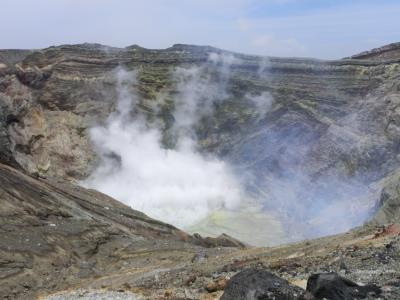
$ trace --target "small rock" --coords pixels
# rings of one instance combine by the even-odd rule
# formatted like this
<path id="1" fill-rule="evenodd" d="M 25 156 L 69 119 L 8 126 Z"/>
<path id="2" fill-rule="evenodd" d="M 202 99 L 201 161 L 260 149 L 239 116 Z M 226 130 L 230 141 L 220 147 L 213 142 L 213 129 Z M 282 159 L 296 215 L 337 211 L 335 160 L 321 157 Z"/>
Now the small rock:
<path id="1" fill-rule="evenodd" d="M 166 290 L 164 293 L 164 297 L 166 297 L 167 298 L 172 296 L 173 295 L 173 291 L 171 290 Z"/>
<path id="2" fill-rule="evenodd" d="M 130 284 L 126 282 L 121 286 L 125 289 L 128 290 L 132 288 Z"/>
<path id="3" fill-rule="evenodd" d="M 197 277 L 196 275 L 192 275 L 186 280 L 185 284 L 186 286 L 190 286 L 191 285 L 196 281 Z"/>
<path id="4" fill-rule="evenodd" d="M 227 278 L 221 278 L 217 280 L 211 283 L 210 283 L 205 287 L 208 292 L 210 293 L 222 290 L 224 290 L 227 284 L 228 280 Z"/>

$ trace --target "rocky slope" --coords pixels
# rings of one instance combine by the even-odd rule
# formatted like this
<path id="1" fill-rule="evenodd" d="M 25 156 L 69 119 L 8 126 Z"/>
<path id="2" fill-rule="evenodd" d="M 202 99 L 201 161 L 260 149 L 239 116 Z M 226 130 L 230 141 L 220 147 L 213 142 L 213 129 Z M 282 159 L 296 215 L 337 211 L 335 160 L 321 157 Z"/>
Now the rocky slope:
<path id="1" fill-rule="evenodd" d="M 393 44 L 386 45 L 382 47 L 373 49 L 372 50 L 363 52 L 356 55 L 354 55 L 350 58 L 357 59 L 366 59 L 382 61 L 385 60 L 397 60 L 399 56 L 399 47 L 400 47 L 399 43 L 391 43 Z"/>
<path id="2" fill-rule="evenodd" d="M 293 244 L 270 248 L 251 248 L 243 250 L 223 248 L 207 248 L 191 257 L 193 253 L 187 252 L 180 252 L 179 260 L 168 252 L 163 254 L 164 260 L 161 265 L 153 262 L 145 268 L 136 266 L 133 259 L 126 262 L 124 269 L 114 272 L 104 273 L 102 277 L 90 279 L 70 286 L 69 290 L 56 293 L 43 299 L 95 299 L 89 297 L 91 293 L 97 293 L 105 296 L 111 291 L 118 291 L 123 295 L 130 292 L 124 299 L 132 299 L 132 294 L 138 299 L 218 299 L 222 296 L 229 281 L 238 272 L 252 268 L 270 271 L 298 288 L 289 290 L 297 294 L 297 298 L 280 298 L 281 294 L 277 293 L 269 293 L 269 298 L 244 298 L 228 297 L 234 294 L 231 288 L 227 290 L 227 295 L 221 299 L 323 299 L 319 297 L 314 298 L 310 295 L 306 298 L 301 298 L 307 285 L 308 280 L 313 274 L 335 272 L 348 279 L 360 285 L 373 284 L 381 288 L 379 294 L 370 294 L 366 299 L 398 299 L 400 295 L 400 274 L 399 269 L 400 229 L 399 224 L 375 229 L 369 227 L 352 231 L 347 234 Z M 257 284 L 258 280 L 251 281 L 255 290 L 265 290 L 265 285 Z M 238 291 L 248 289 L 249 285 L 245 284 L 246 280 L 242 278 L 243 286 L 236 282 Z M 339 297 L 333 299 L 356 299 Z M 276 286 L 276 290 L 281 288 Z"/>
<path id="3" fill-rule="evenodd" d="M 311 273 L 340 269 L 342 260 L 347 267 L 350 279 L 366 283 L 370 281 L 386 287 L 385 298 L 398 299 L 398 278 L 399 228 L 393 225 L 377 231 L 375 226 L 399 221 L 400 199 L 398 184 L 400 127 L 400 52 L 398 43 L 347 59 L 332 61 L 290 58 L 267 58 L 231 53 L 210 47 L 179 45 L 163 50 L 150 50 L 139 47 L 115 48 L 95 44 L 67 45 L 32 51 L 18 50 L 0 50 L 0 205 L 2 238 L 0 242 L 0 297 L 11 299 L 27 299 L 72 287 L 131 291 L 148 299 L 212 299 L 220 296 L 226 280 L 236 272 L 249 266 L 263 265 L 288 280 L 302 285 Z M 215 240 L 189 235 L 171 226 L 154 220 L 98 192 L 75 186 L 73 182 L 86 178 L 97 164 L 98 159 L 88 136 L 88 128 L 102 122 L 115 109 L 117 98 L 115 68 L 120 67 L 137 71 L 139 102 L 135 114 L 145 114 L 148 123 L 159 122 L 162 129 L 165 147 L 173 147 L 174 101 L 178 86 L 170 74 L 175 67 L 207 66 L 206 73 L 217 78 L 225 61 L 209 62 L 211 53 L 231 58 L 225 83 L 226 94 L 223 102 L 215 103 L 212 114 L 205 115 L 194 126 L 200 151 L 215 154 L 234 165 L 241 172 L 251 172 L 254 177 L 268 182 L 272 175 L 285 179 L 304 174 L 318 184 L 339 178 L 349 182 L 355 181 L 374 187 L 377 204 L 375 217 L 368 226 L 344 235 L 275 248 L 239 250 L 243 245 L 225 236 Z M 270 109 L 262 115 L 254 99 L 265 92 L 274 100 Z M 255 195 L 260 195 L 274 184 L 264 187 L 256 181 L 248 181 L 247 188 Z"/>
<path id="4" fill-rule="evenodd" d="M 138 274 L 148 269 L 166 268 L 172 265 L 176 267 L 180 259 L 190 260 L 199 252 L 204 251 L 205 247 L 244 247 L 241 243 L 224 236 L 217 239 L 205 238 L 198 236 L 193 237 L 169 225 L 150 218 L 140 212 L 136 211 L 105 195 L 93 190 L 88 190 L 71 184 L 53 181 L 39 181 L 0 163 L 0 231 L 2 237 L 0 241 L 0 280 L 1 284 L 0 297 L 4 299 L 29 299 L 38 293 L 51 289 L 62 289 L 90 278 L 97 278 L 112 272 L 122 272 L 127 266 L 141 270 Z"/>

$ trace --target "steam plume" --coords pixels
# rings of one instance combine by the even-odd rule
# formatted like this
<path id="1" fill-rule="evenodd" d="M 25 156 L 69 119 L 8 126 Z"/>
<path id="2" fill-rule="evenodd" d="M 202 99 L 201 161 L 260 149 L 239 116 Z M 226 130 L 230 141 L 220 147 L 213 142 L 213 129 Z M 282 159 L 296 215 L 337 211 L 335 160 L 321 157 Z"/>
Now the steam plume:
<path id="1" fill-rule="evenodd" d="M 161 144 L 161 131 L 156 127 L 149 127 L 140 115 L 132 119 L 131 112 L 137 102 L 137 97 L 132 86 L 136 83 L 136 74 L 121 69 L 116 72 L 118 95 L 117 111 L 110 116 L 105 125 L 93 128 L 90 133 L 93 142 L 102 160 L 99 166 L 84 184 L 97 189 L 116 198 L 138 210 L 142 211 L 155 218 L 175 225 L 184 228 L 205 218 L 211 211 L 221 208 L 232 209 L 240 202 L 240 186 L 231 172 L 227 164 L 215 158 L 205 157 L 196 152 L 195 143 L 188 134 L 182 134 L 175 149 L 164 149 Z M 196 115 L 196 108 L 192 108 L 194 98 L 189 89 L 183 91 L 181 97 L 185 97 L 185 101 L 177 100 L 177 108 L 176 116 L 178 128 L 189 129 Z M 179 70 L 177 77 L 183 72 L 193 75 L 197 73 L 197 69 L 185 70 Z"/>
<path id="2" fill-rule="evenodd" d="M 116 111 L 108 118 L 105 125 L 94 127 L 89 134 L 102 162 L 84 184 L 97 189 L 153 217 L 185 229 L 198 230 L 198 224 L 206 225 L 204 232 L 211 233 L 210 226 L 221 226 L 215 233 L 220 233 L 234 227 L 242 232 L 228 231 L 233 235 L 251 244 L 264 245 L 320 236 L 342 232 L 360 224 L 366 220 L 375 204 L 377 190 L 372 189 L 359 178 L 345 178 L 339 173 L 322 174 L 317 177 L 306 170 L 312 148 L 318 139 L 316 132 L 300 123 L 283 122 L 279 126 L 268 124 L 269 113 L 273 110 L 276 101 L 268 90 L 257 94 L 245 93 L 242 97 L 254 111 L 253 124 L 246 124 L 252 131 L 240 140 L 223 159 L 199 153 L 194 128 L 205 117 L 213 115 L 216 105 L 233 98 L 227 89 L 231 76 L 232 64 L 240 65 L 241 61 L 231 55 L 211 54 L 208 62 L 202 66 L 187 68 L 177 67 L 170 76 L 175 83 L 173 125 L 170 129 L 177 140 L 173 149 L 166 149 L 162 144 L 163 134 L 160 124 L 156 122 L 150 125 L 140 113 L 132 114 L 138 103 L 136 73 L 120 69 L 116 72 L 118 99 Z M 269 60 L 262 60 L 257 73 L 260 80 L 269 81 Z M 241 228 L 218 222 L 223 212 L 228 212 L 224 219 L 234 220 Z M 273 240 L 273 229 L 280 240 Z M 352 149 L 349 145 L 342 144 L 343 149 Z M 265 226 L 255 231 L 254 226 Z M 254 225 L 246 227 L 249 222 Z"/>

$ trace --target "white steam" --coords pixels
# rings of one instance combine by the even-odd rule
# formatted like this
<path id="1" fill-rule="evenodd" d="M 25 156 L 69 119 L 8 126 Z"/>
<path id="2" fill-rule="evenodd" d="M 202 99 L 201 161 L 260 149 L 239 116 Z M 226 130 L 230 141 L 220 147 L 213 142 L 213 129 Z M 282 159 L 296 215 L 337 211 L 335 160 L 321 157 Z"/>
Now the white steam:
<path id="1" fill-rule="evenodd" d="M 279 215 L 287 230 L 290 235 L 290 240 L 296 240 L 329 235 L 346 231 L 363 223 L 370 215 L 378 195 L 378 189 L 371 188 L 364 184 L 355 180 L 349 179 L 345 180 L 341 179 L 337 176 L 322 176 L 319 179 L 313 180 L 307 175 L 296 174 L 285 178 L 272 178 L 266 185 L 268 201 L 265 205 L 266 209 L 270 210 Z"/>
<path id="2" fill-rule="evenodd" d="M 239 203 L 241 195 L 239 185 L 226 164 L 216 159 L 202 156 L 194 149 L 195 143 L 187 134 L 181 133 L 176 149 L 164 149 L 160 142 L 162 137 L 159 128 L 149 128 L 143 117 L 135 115 L 133 120 L 131 113 L 135 106 L 137 99 L 133 87 L 136 83 L 135 73 L 119 70 L 116 74 L 117 78 L 118 102 L 116 112 L 109 117 L 105 125 L 93 128 L 90 133 L 91 138 L 101 159 L 101 163 L 84 184 L 90 187 L 97 189 L 152 217 L 175 225 L 182 228 L 189 226 L 203 219 L 214 210 L 222 208 L 232 209 Z M 193 107 L 193 101 L 197 100 L 191 90 L 190 82 L 176 100 L 177 109 L 175 117 L 180 128 L 188 129 L 195 119 L 196 114 Z M 196 75 L 197 69 L 179 70 L 176 76 Z"/>
<path id="3" fill-rule="evenodd" d="M 106 121 L 104 125 L 93 128 L 90 132 L 91 139 L 101 160 L 100 164 L 84 184 L 89 187 L 97 189 L 152 217 L 172 224 L 192 232 L 215 235 L 225 232 L 253 245 L 267 245 L 342 232 L 361 224 L 368 218 L 375 204 L 378 190 L 372 189 L 359 178 L 350 179 L 339 174 L 323 172 L 316 177 L 312 167 L 320 163 L 323 169 L 326 158 L 316 162 L 308 157 L 316 144 L 322 142 L 315 129 L 299 121 L 293 115 L 282 122 L 269 122 L 268 117 L 279 104 L 267 90 L 257 94 L 252 91 L 236 96 L 230 90 L 232 66 L 239 67 L 242 61 L 231 55 L 211 54 L 207 63 L 197 67 L 186 68 L 178 67 L 171 74 L 174 90 L 160 94 L 152 105 L 156 111 L 173 96 L 173 126 L 164 129 L 161 118 L 150 124 L 137 108 L 138 100 L 136 74 L 119 69 L 116 74 L 118 98 L 116 110 Z M 237 114 L 235 103 L 246 103 L 254 115 L 246 125 L 250 131 L 237 137 L 234 132 L 221 132 L 221 138 L 225 134 L 236 139 L 225 155 L 224 160 L 198 153 L 195 127 L 212 115 L 225 99 L 232 109 L 232 114 Z M 353 121 L 344 128 L 332 124 L 327 133 L 327 139 L 335 141 L 341 145 L 343 153 L 349 152 L 355 144 L 351 138 L 360 135 L 350 134 L 347 140 L 342 132 L 356 126 Z M 269 81 L 269 61 L 265 59 L 260 61 L 257 73 L 259 80 Z M 172 142 L 174 149 L 166 149 L 164 145 L 166 135 Z"/>
<path id="4" fill-rule="evenodd" d="M 226 86 L 230 77 L 230 69 L 232 65 L 240 63 L 240 60 L 231 55 L 227 54 L 221 55 L 222 54 L 210 53 L 208 60 L 209 64 L 206 64 L 200 67 L 184 68 L 177 68 L 172 76 L 177 83 L 177 89 L 179 96 L 174 99 L 176 107 L 174 113 L 175 122 L 174 126 L 176 131 L 188 131 L 204 117 L 212 114 L 214 110 L 213 105 L 224 101 L 228 96 L 226 90 Z M 211 66 L 216 68 L 219 72 L 207 72 L 207 68 Z"/>
<path id="5" fill-rule="evenodd" d="M 255 106 L 258 119 L 261 119 L 265 117 L 266 113 L 270 110 L 273 103 L 273 99 L 272 95 L 268 92 L 264 92 L 257 96 L 253 96 L 248 98 Z"/>

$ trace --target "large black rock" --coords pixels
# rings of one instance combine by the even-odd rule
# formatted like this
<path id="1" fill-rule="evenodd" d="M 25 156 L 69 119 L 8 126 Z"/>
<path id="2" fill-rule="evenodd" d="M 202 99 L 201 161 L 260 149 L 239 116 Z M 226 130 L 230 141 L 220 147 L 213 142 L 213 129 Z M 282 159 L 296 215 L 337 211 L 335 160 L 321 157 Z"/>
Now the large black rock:
<path id="1" fill-rule="evenodd" d="M 265 270 L 261 269 L 249 268 L 233 276 L 227 285 L 221 298 L 221 300 L 268 300 L 266 299 L 282 300 L 303 299 L 304 294 L 304 290 L 298 287 L 291 285 L 285 280 Z"/>
<path id="2" fill-rule="evenodd" d="M 307 284 L 307 291 L 313 295 L 317 299 L 342 300 L 365 299 L 368 295 L 372 296 L 381 294 L 380 288 L 374 285 L 360 286 L 354 282 L 340 276 L 336 273 L 322 273 L 320 274 L 314 274 L 309 277 Z"/>

